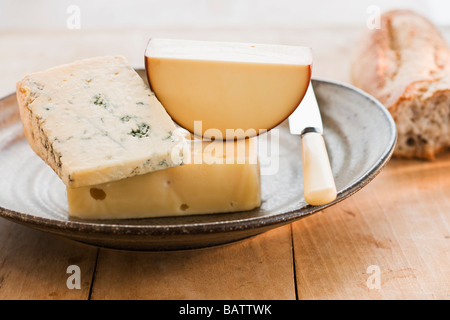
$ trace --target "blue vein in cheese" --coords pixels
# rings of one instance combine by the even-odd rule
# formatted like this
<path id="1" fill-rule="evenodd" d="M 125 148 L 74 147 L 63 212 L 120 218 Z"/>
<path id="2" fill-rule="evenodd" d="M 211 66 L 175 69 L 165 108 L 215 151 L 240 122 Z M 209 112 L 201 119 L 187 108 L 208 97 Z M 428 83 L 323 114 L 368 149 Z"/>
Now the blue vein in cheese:
<path id="1" fill-rule="evenodd" d="M 46 71 L 29 75 L 17 83 L 17 95 L 21 118 L 27 140 L 32 148 L 59 176 L 68 187 L 79 187 L 100 184 L 179 165 L 183 163 L 183 151 L 186 147 L 186 143 L 182 136 L 175 134 L 176 126 L 166 111 L 140 77 L 128 64 L 126 58 L 107 56 L 82 60 L 50 69 Z"/>

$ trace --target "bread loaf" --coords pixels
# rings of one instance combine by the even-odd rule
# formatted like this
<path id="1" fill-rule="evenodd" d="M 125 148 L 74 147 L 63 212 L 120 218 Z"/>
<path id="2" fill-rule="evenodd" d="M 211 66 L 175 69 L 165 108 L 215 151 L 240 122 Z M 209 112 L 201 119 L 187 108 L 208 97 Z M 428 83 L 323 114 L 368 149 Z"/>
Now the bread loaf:
<path id="1" fill-rule="evenodd" d="M 382 14 L 380 21 L 380 28 L 366 31 L 358 42 L 351 66 L 351 75 L 353 84 L 372 95 L 388 108 L 396 123 L 398 134 L 398 140 L 394 155 L 398 157 L 415 158 L 433 160 L 437 154 L 450 147 L 450 51 L 449 47 L 437 28 L 426 18 L 412 11 L 400 10 L 394 10 Z"/>

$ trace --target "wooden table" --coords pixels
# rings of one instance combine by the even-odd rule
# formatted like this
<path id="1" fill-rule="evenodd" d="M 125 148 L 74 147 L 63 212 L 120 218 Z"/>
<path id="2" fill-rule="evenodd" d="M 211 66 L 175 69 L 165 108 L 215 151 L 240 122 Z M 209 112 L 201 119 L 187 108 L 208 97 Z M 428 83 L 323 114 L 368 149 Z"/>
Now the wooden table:
<path id="1" fill-rule="evenodd" d="M 371 183 L 351 197 L 317 214 L 246 240 L 222 246 L 190 251 L 174 252 L 130 252 L 99 248 L 78 243 L 0 219 L 0 299 L 278 299 L 450 299 L 450 153 L 432 162 L 393 159 Z M 308 44 L 314 48 L 315 76 L 347 82 L 351 42 L 355 41 L 361 30 L 345 28 L 303 30 L 254 28 L 243 31 L 237 29 L 215 30 L 129 30 L 117 32 L 98 31 L 24 32 L 0 32 L 2 40 L 0 92 L 4 95 L 14 90 L 15 81 L 27 73 L 80 58 L 105 54 L 125 54 L 135 66 L 142 65 L 142 53 L 149 35 L 210 39 L 214 35 L 214 39 Z M 77 265 L 80 269 L 81 289 L 69 289 L 67 267 Z"/>

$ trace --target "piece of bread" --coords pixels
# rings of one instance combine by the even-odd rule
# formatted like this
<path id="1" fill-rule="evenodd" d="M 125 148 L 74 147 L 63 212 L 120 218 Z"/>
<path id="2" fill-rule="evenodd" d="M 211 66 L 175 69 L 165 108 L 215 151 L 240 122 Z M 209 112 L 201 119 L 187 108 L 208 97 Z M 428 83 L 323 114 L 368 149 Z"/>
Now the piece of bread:
<path id="1" fill-rule="evenodd" d="M 398 140 L 394 155 L 398 157 L 415 158 L 433 160 L 437 154 L 450 147 L 450 51 L 449 47 L 437 28 L 426 18 L 414 12 L 405 10 L 394 10 L 381 14 L 380 29 L 367 30 L 357 44 L 351 67 L 351 75 L 353 84 L 372 95 L 388 108 L 396 123 L 398 134 Z"/>

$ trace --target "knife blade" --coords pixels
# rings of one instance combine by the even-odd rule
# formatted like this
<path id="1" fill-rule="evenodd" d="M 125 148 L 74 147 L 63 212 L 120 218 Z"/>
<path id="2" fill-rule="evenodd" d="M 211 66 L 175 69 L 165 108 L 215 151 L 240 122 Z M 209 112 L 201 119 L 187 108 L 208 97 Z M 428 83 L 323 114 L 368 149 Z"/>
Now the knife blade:
<path id="1" fill-rule="evenodd" d="M 296 135 L 300 135 L 301 141 L 303 172 L 303 180 L 304 196 L 307 203 L 315 206 L 327 204 L 336 199 L 337 193 L 334 179 L 323 135 L 323 127 L 321 115 L 312 84 L 310 83 L 306 93 L 300 104 L 288 119 L 289 123 L 290 133 Z"/>

